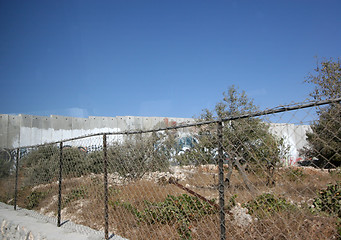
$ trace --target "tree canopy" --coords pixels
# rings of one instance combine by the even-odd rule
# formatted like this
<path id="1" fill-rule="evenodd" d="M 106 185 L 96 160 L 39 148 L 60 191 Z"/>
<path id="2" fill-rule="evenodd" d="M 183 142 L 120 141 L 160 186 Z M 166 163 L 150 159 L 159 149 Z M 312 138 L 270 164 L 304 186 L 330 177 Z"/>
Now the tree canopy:
<path id="1" fill-rule="evenodd" d="M 309 94 L 314 100 L 318 100 L 333 99 L 341 97 L 341 66 L 340 59 L 335 60 L 331 59 L 325 59 L 320 62 L 321 63 L 317 62 L 317 66 L 314 70 L 314 73 L 311 73 L 306 77 L 305 82 L 314 85 L 314 90 Z"/>
<path id="2" fill-rule="evenodd" d="M 317 158 L 319 167 L 336 167 L 341 165 L 341 102 L 331 104 L 326 107 L 321 107 L 317 109 L 318 118 L 311 126 L 312 132 L 307 133 L 307 139 L 309 146 L 303 150 L 306 156 L 312 158 Z M 309 95 L 315 100 L 337 99 L 341 97 L 341 66 L 340 59 L 335 60 L 331 59 L 320 61 L 315 69 L 313 74 L 309 74 L 305 81 L 306 82 L 314 85 L 314 89 Z"/>
<path id="3" fill-rule="evenodd" d="M 224 122 L 223 133 L 223 146 L 225 154 L 228 159 L 232 159 L 239 158 L 251 164 L 269 163 L 274 164 L 280 160 L 280 140 L 278 139 L 269 132 L 269 125 L 257 118 L 245 118 Z M 258 110 L 258 107 L 253 103 L 253 99 L 249 98 L 244 91 L 239 91 L 235 86 L 231 86 L 228 91 L 223 93 L 223 99 L 215 105 L 214 110 L 203 109 L 198 121 L 204 121 L 217 120 L 232 117 L 237 117 L 244 114 L 249 114 Z M 216 123 L 211 125 L 200 127 L 198 134 L 199 142 L 193 150 L 182 156 L 182 161 L 189 159 L 196 159 L 197 163 L 215 163 L 214 157 L 217 153 L 217 130 Z"/>

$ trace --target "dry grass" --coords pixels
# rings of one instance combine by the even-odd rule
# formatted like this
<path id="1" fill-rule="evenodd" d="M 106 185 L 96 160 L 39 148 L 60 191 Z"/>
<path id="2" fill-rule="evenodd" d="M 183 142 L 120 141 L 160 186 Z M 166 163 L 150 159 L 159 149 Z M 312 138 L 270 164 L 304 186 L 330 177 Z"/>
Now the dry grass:
<path id="1" fill-rule="evenodd" d="M 13 204 L 14 189 L 15 183 L 15 178 L 11 177 L 7 177 L 9 178 L 4 178 L 0 179 L 0 201 L 11 204 Z"/>
<path id="2" fill-rule="evenodd" d="M 335 219 L 330 217 L 325 217 L 315 216 L 302 210 L 297 212 L 291 211 L 283 212 L 267 218 L 260 220 L 254 224 L 245 232 L 239 234 L 240 237 L 235 239 L 333 239 L 337 239 L 338 235 L 335 226 Z"/>
<path id="3" fill-rule="evenodd" d="M 236 201 L 242 204 L 253 199 L 258 195 L 270 192 L 277 196 L 282 196 L 288 201 L 301 206 L 294 211 L 290 210 L 281 212 L 253 222 L 249 227 L 243 228 L 233 225 L 228 216 L 226 227 L 227 239 L 339 239 L 336 229 L 336 219 L 330 216 L 314 215 L 304 207 L 315 197 L 318 190 L 325 188 L 328 183 L 334 183 L 341 180 L 341 174 L 332 174 L 324 171 L 308 168 L 281 168 L 274 174 L 275 186 L 266 186 L 267 178 L 266 174 L 248 173 L 248 179 L 256 189 L 253 193 L 247 189 L 240 175 L 234 169 L 231 180 L 231 186 L 225 190 L 225 203 L 232 195 L 237 195 Z M 187 192 L 174 185 L 155 181 L 140 180 L 123 185 L 109 184 L 109 231 L 130 239 L 179 239 L 179 222 L 171 222 L 164 224 L 157 222 L 150 224 L 139 220 L 133 212 L 123 204 L 128 204 L 141 211 L 146 207 L 146 201 L 153 202 L 163 202 L 168 195 L 178 196 Z M 103 175 L 92 175 L 84 177 L 64 179 L 62 191 L 63 201 L 62 219 L 76 222 L 98 230 L 104 230 L 104 214 Z M 217 170 L 199 167 L 187 176 L 186 180 L 178 182 L 209 199 L 218 198 L 217 183 L 218 183 Z M 31 187 L 19 187 L 18 205 L 24 207 L 28 205 L 28 196 L 34 191 L 46 193 L 38 202 L 34 209 L 46 214 L 55 216 L 57 211 L 57 204 L 58 184 L 53 183 Z M 192 239 L 219 239 L 220 230 L 219 213 L 202 216 L 203 217 L 191 222 L 189 226 Z M 13 179 L 0 181 L 1 199 L 7 199 L 12 193 L 7 186 L 13 185 Z M 20 186 L 24 186 L 22 178 Z"/>

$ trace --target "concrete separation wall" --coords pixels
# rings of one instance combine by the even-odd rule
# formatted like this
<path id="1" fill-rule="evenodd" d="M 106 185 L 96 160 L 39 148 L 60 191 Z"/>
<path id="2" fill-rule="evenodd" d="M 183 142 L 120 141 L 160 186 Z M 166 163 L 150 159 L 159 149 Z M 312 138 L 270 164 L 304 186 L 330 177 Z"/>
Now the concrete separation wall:
<path id="1" fill-rule="evenodd" d="M 149 117 L 124 116 L 110 117 L 97 117 L 91 116 L 88 118 L 77 118 L 53 115 L 46 117 L 20 114 L 18 115 L 14 115 L 0 114 L 0 148 L 13 148 L 36 145 L 50 142 L 54 142 L 76 137 L 98 133 L 111 132 L 122 132 L 130 130 L 146 130 L 172 126 L 189 123 L 195 120 L 188 118 Z"/>
<path id="2" fill-rule="evenodd" d="M 51 142 L 55 142 L 71 138 L 93 134 L 108 132 L 122 132 L 132 130 L 146 130 L 183 125 L 194 122 L 196 120 L 189 118 L 148 117 L 129 116 L 101 117 L 77 118 L 53 115 L 46 117 L 20 114 L 14 115 L 0 114 L 0 148 L 13 148 L 36 145 Z M 310 126 L 306 125 L 298 125 L 283 123 L 270 123 L 270 132 L 283 139 L 286 145 L 289 149 L 289 154 L 287 159 L 283 159 L 286 165 L 293 165 L 302 159 L 299 155 L 299 150 L 307 145 L 306 136 L 306 132 L 311 130 Z M 112 135 L 108 137 L 108 142 L 122 141 L 123 136 Z M 89 147 L 82 141 L 65 142 L 65 144 L 78 146 Z M 185 129 L 179 129 L 179 137 L 188 136 L 190 128 Z M 94 147 L 101 144 L 101 137 L 94 137 L 91 141 L 98 144 Z"/>
<path id="3" fill-rule="evenodd" d="M 71 222 L 67 222 L 60 227 L 56 227 L 57 219 L 38 214 L 37 212 L 25 209 L 19 209 L 16 211 L 13 210 L 13 206 L 8 205 L 0 202 L 0 239 L 7 240 L 19 239 L 26 240 L 99 240 L 104 239 L 104 232 L 94 230 L 84 226 L 75 224 Z M 117 236 L 112 236 L 110 240 L 124 240 L 124 238 Z"/>
<path id="4" fill-rule="evenodd" d="M 303 160 L 303 157 L 299 155 L 299 150 L 308 145 L 306 138 L 306 133 L 312 131 L 310 125 L 298 125 L 282 123 L 274 123 L 270 125 L 270 132 L 275 135 L 281 137 L 284 141 L 284 143 L 288 151 L 286 159 L 282 159 L 283 163 L 288 166 L 295 165 L 299 161 Z"/>

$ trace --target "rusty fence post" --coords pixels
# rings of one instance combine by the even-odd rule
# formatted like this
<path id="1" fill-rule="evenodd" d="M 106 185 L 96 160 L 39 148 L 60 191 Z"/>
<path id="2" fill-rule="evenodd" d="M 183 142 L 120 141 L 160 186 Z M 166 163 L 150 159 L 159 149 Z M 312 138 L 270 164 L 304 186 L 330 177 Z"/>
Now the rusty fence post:
<path id="1" fill-rule="evenodd" d="M 18 178 L 19 164 L 20 152 L 20 148 L 18 148 L 16 154 L 16 171 L 15 184 L 14 201 L 14 210 L 18 209 L 17 208 L 17 202 L 18 186 Z"/>
<path id="2" fill-rule="evenodd" d="M 109 227 L 108 222 L 108 177 L 107 164 L 108 166 L 107 157 L 107 135 L 105 134 L 103 134 L 103 153 L 104 177 L 104 211 L 105 229 L 105 239 L 107 240 L 109 239 L 108 228 Z"/>
<path id="3" fill-rule="evenodd" d="M 59 162 L 59 184 L 58 201 L 58 213 L 57 226 L 60 227 L 61 225 L 61 205 L 62 201 L 61 197 L 62 193 L 62 170 L 63 164 L 62 160 L 63 156 L 63 142 L 60 142 Z"/>
<path id="4" fill-rule="evenodd" d="M 219 209 L 220 215 L 220 238 L 221 240 L 225 240 L 226 238 L 226 232 L 225 217 L 224 204 L 225 206 L 224 199 L 224 168 L 223 164 L 224 160 L 223 143 L 223 126 L 222 121 L 219 121 L 217 125 L 218 145 L 218 159 L 219 179 L 219 201 L 220 211 Z"/>

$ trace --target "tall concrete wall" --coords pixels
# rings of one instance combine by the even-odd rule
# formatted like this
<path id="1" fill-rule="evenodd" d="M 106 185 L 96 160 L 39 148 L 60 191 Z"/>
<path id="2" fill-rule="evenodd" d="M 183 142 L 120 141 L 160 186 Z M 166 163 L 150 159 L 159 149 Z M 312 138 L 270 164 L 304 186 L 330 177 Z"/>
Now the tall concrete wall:
<path id="1" fill-rule="evenodd" d="M 147 117 L 126 116 L 108 117 L 99 117 L 91 116 L 88 118 L 77 118 L 53 115 L 46 117 L 20 114 L 14 115 L 0 114 L 0 148 L 14 148 L 34 145 L 63 140 L 76 137 L 99 133 L 110 132 L 122 132 L 130 130 L 146 130 L 167 127 L 194 122 L 194 119 L 188 118 Z M 284 139 L 285 144 L 289 150 L 288 158 L 285 160 L 287 165 L 291 165 L 300 160 L 299 149 L 307 145 L 306 136 L 306 132 L 311 130 L 309 125 L 300 125 L 275 123 L 270 125 L 270 131 L 274 134 Z M 67 145 L 96 146 L 101 144 L 101 137 L 96 137 L 86 142 L 82 140 L 64 143 Z M 121 141 L 123 136 L 109 135 L 109 141 Z M 185 137 L 191 129 L 179 129 L 180 134 L 182 132 Z"/>
<path id="2" fill-rule="evenodd" d="M 1 114 L 0 117 L 0 146 L 3 147 L 8 147 L 7 141 L 8 135 L 8 115 L 6 114 Z"/>
<path id="3" fill-rule="evenodd" d="M 301 160 L 303 160 L 299 153 L 299 150 L 303 148 L 305 145 L 306 147 L 308 143 L 306 139 L 306 133 L 312 131 L 310 126 L 308 125 L 298 125 L 283 123 L 274 123 L 270 125 L 270 132 L 275 135 L 282 138 L 286 147 L 288 151 L 288 153 L 286 159 L 283 159 L 285 165 L 293 165 L 297 162 Z"/>
<path id="4" fill-rule="evenodd" d="M 122 132 L 130 130 L 145 130 L 171 126 L 193 122 L 193 119 L 187 118 L 148 117 L 123 116 L 111 117 L 99 117 L 91 116 L 88 118 L 77 118 L 53 115 L 46 117 L 20 114 L 18 115 L 14 115 L 0 114 L 0 148 L 13 148 L 36 145 L 50 142 L 54 142 L 66 139 L 92 134 L 108 132 Z M 110 136 L 109 138 L 114 139 L 118 136 Z"/>

